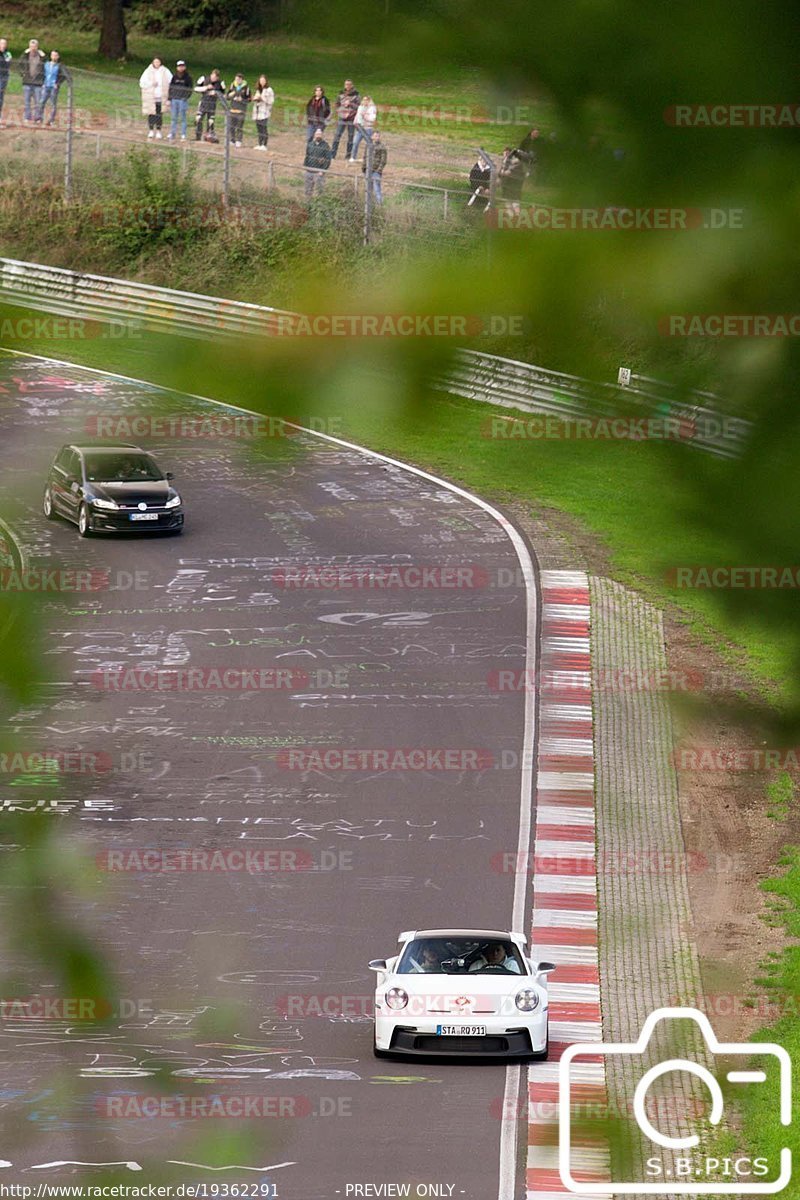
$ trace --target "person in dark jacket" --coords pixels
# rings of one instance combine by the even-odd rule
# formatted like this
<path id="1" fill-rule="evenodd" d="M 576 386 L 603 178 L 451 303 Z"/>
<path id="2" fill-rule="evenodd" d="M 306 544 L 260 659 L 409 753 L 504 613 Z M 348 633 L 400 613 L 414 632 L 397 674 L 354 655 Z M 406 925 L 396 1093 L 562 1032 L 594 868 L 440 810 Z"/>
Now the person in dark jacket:
<path id="1" fill-rule="evenodd" d="M 170 103 L 171 121 L 169 140 L 175 140 L 180 126 L 180 140 L 186 140 L 188 107 L 194 84 L 184 60 L 178 60 L 175 72 L 169 85 L 168 98 Z"/>
<path id="2" fill-rule="evenodd" d="M 22 81 L 24 100 L 24 121 L 29 122 L 35 122 L 38 118 L 38 113 L 41 101 L 41 91 L 44 81 L 44 67 L 45 55 L 39 48 L 38 39 L 30 39 L 27 50 L 20 56 L 19 67 Z"/>
<path id="3" fill-rule="evenodd" d="M 12 58 L 11 52 L 8 49 L 8 43 L 6 38 L 0 38 L 0 126 L 2 126 L 2 112 L 5 93 L 10 73 Z"/>
<path id="4" fill-rule="evenodd" d="M 336 100 L 337 126 L 332 146 L 332 158 L 336 158 L 338 149 L 343 133 L 347 131 L 346 159 L 351 158 L 354 133 L 355 116 L 360 102 L 360 93 L 354 86 L 352 80 L 344 80 L 344 88 L 338 95 Z"/>
<path id="5" fill-rule="evenodd" d="M 512 211 L 518 215 L 523 186 L 525 179 L 525 164 L 513 147 L 505 147 L 498 175 L 500 182 L 502 199 L 507 202 Z"/>
<path id="6" fill-rule="evenodd" d="M 203 122 L 206 118 L 206 140 L 213 142 L 218 142 L 215 132 L 215 119 L 218 99 L 225 96 L 226 87 L 218 69 L 213 69 L 208 76 L 203 75 L 198 80 L 194 88 L 195 92 L 201 94 L 201 98 L 195 120 L 195 140 L 201 140 L 203 133 Z"/>
<path id="7" fill-rule="evenodd" d="M 316 193 L 321 193 L 324 187 L 325 173 L 330 167 L 332 155 L 330 146 L 324 138 L 322 129 L 317 129 L 314 133 L 312 139 L 307 142 L 304 163 L 306 168 L 305 177 L 305 193 L 307 197 L 311 197 Z"/>
<path id="8" fill-rule="evenodd" d="M 483 214 L 488 208 L 490 203 L 491 171 L 490 167 L 480 156 L 471 168 L 469 176 L 469 182 L 472 193 L 466 207 L 472 209 L 478 215 Z"/>
<path id="9" fill-rule="evenodd" d="M 46 109 L 49 103 L 51 107 L 50 116 L 47 123 L 50 127 L 54 124 L 56 116 L 59 90 L 65 78 L 65 73 L 60 61 L 59 51 L 52 50 L 48 61 L 44 62 L 44 79 L 40 94 L 40 103 L 37 118 L 39 124 L 43 122 Z"/>
<path id="10" fill-rule="evenodd" d="M 379 131 L 374 130 L 371 141 L 372 150 L 367 146 L 362 170 L 366 176 L 368 163 L 371 157 L 371 169 L 370 173 L 375 203 L 381 206 L 383 201 L 382 192 L 382 174 L 388 160 L 388 151 L 382 143 Z"/>
<path id="11" fill-rule="evenodd" d="M 330 103 L 321 85 L 317 85 L 306 107 L 307 127 L 307 142 L 311 141 L 317 130 L 324 132 L 331 110 Z"/>
<path id="12" fill-rule="evenodd" d="M 244 125 L 248 106 L 252 98 L 249 86 L 241 73 L 237 73 L 233 84 L 227 94 L 229 108 L 230 130 L 230 140 L 237 147 L 241 148 Z"/>

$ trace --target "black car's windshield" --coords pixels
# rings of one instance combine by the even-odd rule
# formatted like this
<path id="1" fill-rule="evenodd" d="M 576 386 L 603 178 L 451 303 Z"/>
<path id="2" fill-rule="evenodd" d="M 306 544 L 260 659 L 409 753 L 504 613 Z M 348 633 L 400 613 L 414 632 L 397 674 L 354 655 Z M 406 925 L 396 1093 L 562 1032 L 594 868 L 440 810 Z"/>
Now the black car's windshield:
<path id="1" fill-rule="evenodd" d="M 427 973 L 442 974 L 526 974 L 526 968 L 517 948 L 512 942 L 496 938 L 475 938 L 454 937 L 416 939 L 407 946 L 396 969 L 399 974 Z"/>
<path id="2" fill-rule="evenodd" d="M 150 456 L 143 454 L 106 454 L 85 455 L 86 479 L 93 482 L 128 482 L 159 481 L 164 480 L 164 475 Z"/>

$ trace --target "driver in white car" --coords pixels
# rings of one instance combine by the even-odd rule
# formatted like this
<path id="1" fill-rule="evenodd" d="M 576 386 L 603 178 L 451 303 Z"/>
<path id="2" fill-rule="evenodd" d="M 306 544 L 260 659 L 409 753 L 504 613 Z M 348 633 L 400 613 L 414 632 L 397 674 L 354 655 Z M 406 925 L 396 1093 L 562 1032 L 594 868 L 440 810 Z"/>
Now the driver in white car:
<path id="1" fill-rule="evenodd" d="M 511 972 L 520 973 L 520 968 L 515 958 L 509 955 L 507 946 L 501 942 L 492 942 L 487 945 L 482 956 L 475 960 L 469 967 L 470 972 L 478 971 L 488 966 L 500 966 Z"/>

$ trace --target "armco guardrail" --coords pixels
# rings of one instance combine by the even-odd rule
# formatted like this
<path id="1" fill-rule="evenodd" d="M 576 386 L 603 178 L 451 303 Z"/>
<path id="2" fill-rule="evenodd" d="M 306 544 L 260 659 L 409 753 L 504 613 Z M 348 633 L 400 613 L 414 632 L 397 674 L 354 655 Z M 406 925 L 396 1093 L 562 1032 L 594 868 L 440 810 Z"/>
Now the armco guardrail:
<path id="1" fill-rule="evenodd" d="M 435 387 L 457 395 L 524 412 L 552 414 L 565 420 L 619 415 L 621 410 L 652 417 L 668 417 L 683 424 L 687 444 L 722 457 L 731 458 L 739 456 L 752 426 L 747 421 L 725 416 L 708 404 L 708 393 L 695 393 L 689 402 L 678 398 L 670 385 L 642 377 L 634 377 L 630 386 L 598 383 L 509 359 L 461 349 L 454 368 L 446 377 L 435 380 Z M 290 334 L 293 322 L 302 319 L 295 313 L 253 304 L 200 295 L 0 257 L 0 301 L 71 317 L 140 323 L 144 331 L 164 330 L 189 336 L 225 336 Z"/>
<path id="2" fill-rule="evenodd" d="M 634 376 L 632 385 L 624 387 L 591 381 L 512 360 L 462 349 L 454 371 L 436 382 L 437 388 L 465 397 L 533 414 L 549 413 L 564 419 L 618 417 L 622 409 L 643 417 L 668 418 L 677 424 L 687 444 L 724 458 L 738 457 L 750 432 L 751 422 L 724 415 L 708 404 L 710 393 L 693 393 L 689 401 L 678 399 L 676 390 L 667 383 Z"/>

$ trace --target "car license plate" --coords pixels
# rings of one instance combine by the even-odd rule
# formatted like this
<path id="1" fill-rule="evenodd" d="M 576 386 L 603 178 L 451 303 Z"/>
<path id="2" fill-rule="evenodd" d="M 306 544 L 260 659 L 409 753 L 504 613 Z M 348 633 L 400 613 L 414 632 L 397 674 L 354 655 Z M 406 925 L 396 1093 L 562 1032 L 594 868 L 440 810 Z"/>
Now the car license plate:
<path id="1" fill-rule="evenodd" d="M 143 513 L 131 513 L 129 516 L 131 521 L 158 521 L 158 513 Z"/>
<path id="2" fill-rule="evenodd" d="M 479 1037 L 486 1036 L 486 1027 L 479 1025 L 437 1025 L 437 1036 L 472 1036 Z"/>

